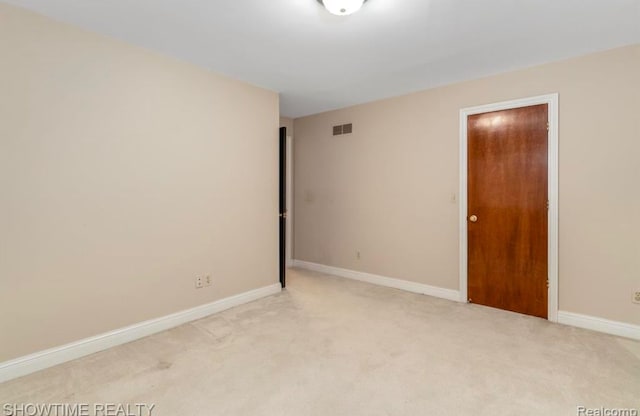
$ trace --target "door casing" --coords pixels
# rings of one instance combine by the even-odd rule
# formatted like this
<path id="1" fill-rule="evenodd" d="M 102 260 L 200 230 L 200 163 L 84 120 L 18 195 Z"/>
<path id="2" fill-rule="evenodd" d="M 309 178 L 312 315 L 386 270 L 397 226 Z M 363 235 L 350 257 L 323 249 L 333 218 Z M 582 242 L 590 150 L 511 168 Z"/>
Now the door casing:
<path id="1" fill-rule="evenodd" d="M 287 213 L 286 230 L 286 263 L 288 268 L 293 267 L 293 218 L 294 214 L 293 209 L 293 170 L 294 166 L 293 159 L 293 137 L 288 135 L 286 138 L 286 206 Z"/>
<path id="2" fill-rule="evenodd" d="M 466 108 L 460 110 L 460 176 L 459 197 L 460 205 L 459 218 L 460 242 L 459 251 L 459 280 L 460 301 L 466 303 L 468 298 L 467 284 L 468 280 L 468 248 L 467 243 L 468 229 L 467 213 L 468 207 L 467 182 L 468 178 L 467 159 L 468 155 L 467 118 L 471 115 L 543 104 L 548 104 L 549 133 L 548 138 L 548 196 L 549 200 L 548 223 L 548 277 L 549 281 L 548 296 L 548 320 L 556 323 L 558 318 L 558 168 L 558 93 L 513 100 Z"/>

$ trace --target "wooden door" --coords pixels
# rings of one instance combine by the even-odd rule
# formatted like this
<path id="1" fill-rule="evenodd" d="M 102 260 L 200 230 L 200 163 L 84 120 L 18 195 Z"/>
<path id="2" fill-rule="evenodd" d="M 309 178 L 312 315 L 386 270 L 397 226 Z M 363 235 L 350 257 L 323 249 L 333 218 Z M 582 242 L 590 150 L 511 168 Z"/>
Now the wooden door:
<path id="1" fill-rule="evenodd" d="M 544 104 L 468 116 L 468 139 L 468 297 L 470 302 L 535 316 L 547 318 L 548 306 L 548 105 Z"/>
<path id="2" fill-rule="evenodd" d="M 287 197 L 286 192 L 286 128 L 282 127 L 279 131 L 279 272 L 281 287 L 286 288 L 286 221 L 287 217 L 286 202 Z"/>

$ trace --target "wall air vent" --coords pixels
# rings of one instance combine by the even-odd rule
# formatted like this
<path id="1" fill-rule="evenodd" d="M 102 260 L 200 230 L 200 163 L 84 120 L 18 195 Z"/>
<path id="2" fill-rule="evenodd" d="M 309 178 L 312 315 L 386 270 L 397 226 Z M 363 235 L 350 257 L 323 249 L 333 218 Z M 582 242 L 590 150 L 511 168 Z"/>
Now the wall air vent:
<path id="1" fill-rule="evenodd" d="M 333 127 L 333 136 L 341 135 L 346 134 L 351 134 L 352 132 L 352 123 L 347 124 L 334 126 Z"/>

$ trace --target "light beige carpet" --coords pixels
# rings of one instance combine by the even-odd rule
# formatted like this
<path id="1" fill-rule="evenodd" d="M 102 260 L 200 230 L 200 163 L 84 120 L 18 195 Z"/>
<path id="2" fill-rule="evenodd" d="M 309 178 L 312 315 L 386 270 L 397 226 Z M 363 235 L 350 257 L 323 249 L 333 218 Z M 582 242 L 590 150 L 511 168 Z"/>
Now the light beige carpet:
<path id="1" fill-rule="evenodd" d="M 576 415 L 577 406 L 618 408 L 640 406 L 640 342 L 549 323 L 543 320 L 474 305 L 467 305 L 294 269 L 289 276 L 289 287 L 285 292 L 122 346 L 0 385 L 0 402 L 101 403 L 105 402 L 156 403 L 155 415 L 292 415 L 344 416 L 367 415 Z"/>

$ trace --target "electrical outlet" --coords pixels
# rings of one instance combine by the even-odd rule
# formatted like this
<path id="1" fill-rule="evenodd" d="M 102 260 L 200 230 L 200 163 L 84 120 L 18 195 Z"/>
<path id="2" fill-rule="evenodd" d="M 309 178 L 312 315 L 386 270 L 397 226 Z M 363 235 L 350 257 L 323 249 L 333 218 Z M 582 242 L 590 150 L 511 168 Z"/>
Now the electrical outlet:
<path id="1" fill-rule="evenodd" d="M 635 292 L 633 298 L 633 303 L 640 304 L 640 290 L 639 290 Z"/>
<path id="2" fill-rule="evenodd" d="M 195 285 L 196 289 L 198 289 L 203 288 L 205 283 L 204 279 L 200 276 L 197 276 L 195 280 Z"/>
<path id="3" fill-rule="evenodd" d="M 208 275 L 204 277 L 204 286 L 211 286 L 212 282 L 212 279 L 210 275 Z"/>

